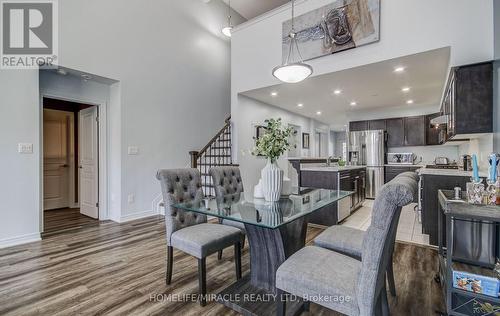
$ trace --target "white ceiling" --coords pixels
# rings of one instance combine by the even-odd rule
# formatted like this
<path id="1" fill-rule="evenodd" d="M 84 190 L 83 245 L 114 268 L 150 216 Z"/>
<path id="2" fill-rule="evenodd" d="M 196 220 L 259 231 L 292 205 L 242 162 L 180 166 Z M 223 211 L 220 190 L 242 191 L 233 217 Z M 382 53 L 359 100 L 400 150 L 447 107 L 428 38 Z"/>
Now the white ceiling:
<path id="1" fill-rule="evenodd" d="M 264 13 L 269 11 L 286 3 L 290 0 L 231 0 L 231 7 L 242 16 L 246 19 L 249 20 Z M 222 0 L 228 5 L 229 0 Z"/>
<path id="2" fill-rule="evenodd" d="M 377 118 L 391 117 L 391 109 L 405 110 L 411 107 L 415 109 L 439 105 L 448 70 L 450 52 L 449 47 L 435 50 L 340 71 L 310 78 L 298 84 L 282 84 L 244 92 L 243 95 L 308 117 L 314 118 L 326 124 L 339 126 L 347 123 L 347 117 L 366 112 L 376 113 Z M 405 70 L 401 73 L 394 73 L 394 67 L 404 66 Z M 402 92 L 402 87 L 411 87 L 410 91 L 406 93 Z M 341 94 L 336 96 L 333 91 L 340 88 Z M 405 103 L 409 99 L 414 101 L 413 105 Z M 354 107 L 349 104 L 354 101 L 358 104 Z M 278 92 L 277 96 L 271 96 L 271 92 Z M 298 107 L 297 103 L 302 103 L 303 107 Z M 321 111 L 321 115 L 317 115 L 316 111 Z"/>

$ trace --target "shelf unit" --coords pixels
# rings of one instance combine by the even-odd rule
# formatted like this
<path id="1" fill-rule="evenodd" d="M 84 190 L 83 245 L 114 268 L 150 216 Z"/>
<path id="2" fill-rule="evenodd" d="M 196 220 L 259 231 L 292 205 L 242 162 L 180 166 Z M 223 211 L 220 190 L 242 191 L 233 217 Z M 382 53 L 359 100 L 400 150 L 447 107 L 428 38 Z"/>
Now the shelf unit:
<path id="1" fill-rule="evenodd" d="M 472 315 L 477 316 L 496 315 L 500 315 L 500 298 L 467 291 L 453 287 L 453 271 L 454 263 L 460 263 L 460 265 L 469 267 L 473 270 L 477 270 L 490 273 L 476 273 L 482 275 L 490 274 L 494 267 L 494 265 L 482 262 L 476 262 L 469 260 L 465 260 L 454 257 L 448 249 L 452 249 L 453 234 L 452 227 L 452 221 L 457 220 L 469 220 L 483 221 L 496 226 L 497 231 L 494 235 L 493 245 L 496 251 L 496 256 L 498 259 L 498 229 L 500 222 L 500 207 L 494 206 L 489 206 L 471 205 L 463 201 L 453 201 L 448 198 L 453 195 L 453 191 L 443 190 L 439 190 L 438 194 L 440 209 L 440 213 L 438 217 L 439 236 L 438 240 L 439 254 L 439 275 L 444 295 L 446 299 L 447 314 L 450 316 L 468 316 Z M 446 241 L 444 241 L 443 229 L 446 229 Z"/>

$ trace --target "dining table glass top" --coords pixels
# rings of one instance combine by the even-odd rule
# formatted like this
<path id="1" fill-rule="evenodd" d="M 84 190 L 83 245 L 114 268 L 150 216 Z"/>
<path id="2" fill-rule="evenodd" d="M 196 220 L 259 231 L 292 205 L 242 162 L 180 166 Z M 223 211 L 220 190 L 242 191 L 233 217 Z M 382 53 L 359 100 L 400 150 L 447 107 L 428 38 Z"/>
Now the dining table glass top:
<path id="1" fill-rule="evenodd" d="M 292 194 L 282 198 L 276 202 L 267 202 L 263 199 L 256 199 L 249 201 L 245 200 L 242 194 L 228 200 L 218 205 L 213 200 L 207 199 L 197 202 L 190 202 L 180 203 L 172 205 L 174 208 L 238 222 L 268 228 L 275 229 L 285 225 L 297 219 L 305 216 L 344 198 L 348 197 L 354 193 L 350 191 L 319 189 L 301 188 L 298 194 Z"/>

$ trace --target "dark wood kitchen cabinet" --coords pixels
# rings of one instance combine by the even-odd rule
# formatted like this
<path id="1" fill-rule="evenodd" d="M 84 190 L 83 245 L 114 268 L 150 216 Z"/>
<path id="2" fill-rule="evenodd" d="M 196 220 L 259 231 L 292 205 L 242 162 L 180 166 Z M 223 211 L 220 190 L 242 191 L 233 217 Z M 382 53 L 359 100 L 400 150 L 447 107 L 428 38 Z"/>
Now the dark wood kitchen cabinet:
<path id="1" fill-rule="evenodd" d="M 482 133 L 493 133 L 493 66 L 491 62 L 483 63 L 456 67 L 451 70 L 441 108 L 441 111 L 448 116 L 447 135 L 449 139 L 460 137 L 460 135 Z"/>
<path id="2" fill-rule="evenodd" d="M 408 117 L 404 118 L 404 125 L 405 143 L 404 141 L 405 146 L 422 146 L 426 145 L 426 135 L 425 120 L 425 116 L 417 116 L 413 117 Z"/>
<path id="3" fill-rule="evenodd" d="M 396 165 L 394 166 L 387 166 L 383 169 L 385 169 L 385 179 L 384 183 L 387 183 L 393 179 L 398 175 L 404 172 L 412 171 L 416 171 L 416 170 L 421 168 L 421 166 L 410 166 L 400 165 Z"/>
<path id="4" fill-rule="evenodd" d="M 368 130 L 382 130 L 386 131 L 386 120 L 384 119 L 381 119 L 377 120 L 372 120 L 368 121 Z"/>
<path id="5" fill-rule="evenodd" d="M 368 130 L 368 121 L 354 121 L 349 123 L 349 131 L 363 131 Z"/>
<path id="6" fill-rule="evenodd" d="M 386 120 L 387 138 L 387 147 L 400 147 L 405 146 L 405 137 L 404 118 L 395 118 Z"/>
<path id="7" fill-rule="evenodd" d="M 435 114 L 430 114 L 425 116 L 426 137 L 426 145 L 437 145 L 441 144 L 440 142 L 439 135 L 441 131 L 441 129 L 432 127 L 431 124 L 431 120 L 438 117 L 442 115 L 441 113 L 433 113 Z"/>
<path id="8" fill-rule="evenodd" d="M 462 190 L 466 190 L 466 183 L 470 181 L 470 177 L 458 176 L 434 175 L 430 175 L 424 174 L 422 180 L 422 229 L 424 234 L 429 234 L 430 245 L 437 245 L 438 241 L 438 217 L 439 213 L 438 190 L 452 190 L 456 187 L 461 187 Z"/>

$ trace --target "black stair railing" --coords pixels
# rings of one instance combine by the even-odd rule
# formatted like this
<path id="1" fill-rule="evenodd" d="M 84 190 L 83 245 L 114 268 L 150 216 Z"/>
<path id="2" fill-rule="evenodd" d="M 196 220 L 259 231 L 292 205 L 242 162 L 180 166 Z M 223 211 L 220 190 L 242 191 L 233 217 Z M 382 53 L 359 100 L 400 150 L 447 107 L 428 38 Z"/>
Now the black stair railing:
<path id="1" fill-rule="evenodd" d="M 209 142 L 204 148 L 199 151 L 193 151 L 189 152 L 191 159 L 191 167 L 199 169 L 201 174 L 203 191 L 206 196 L 214 196 L 215 192 L 211 177 L 209 173 L 210 168 L 217 166 L 234 166 L 232 161 L 231 142 L 231 118 L 230 116 L 225 120 L 225 124 L 222 128 Z"/>

